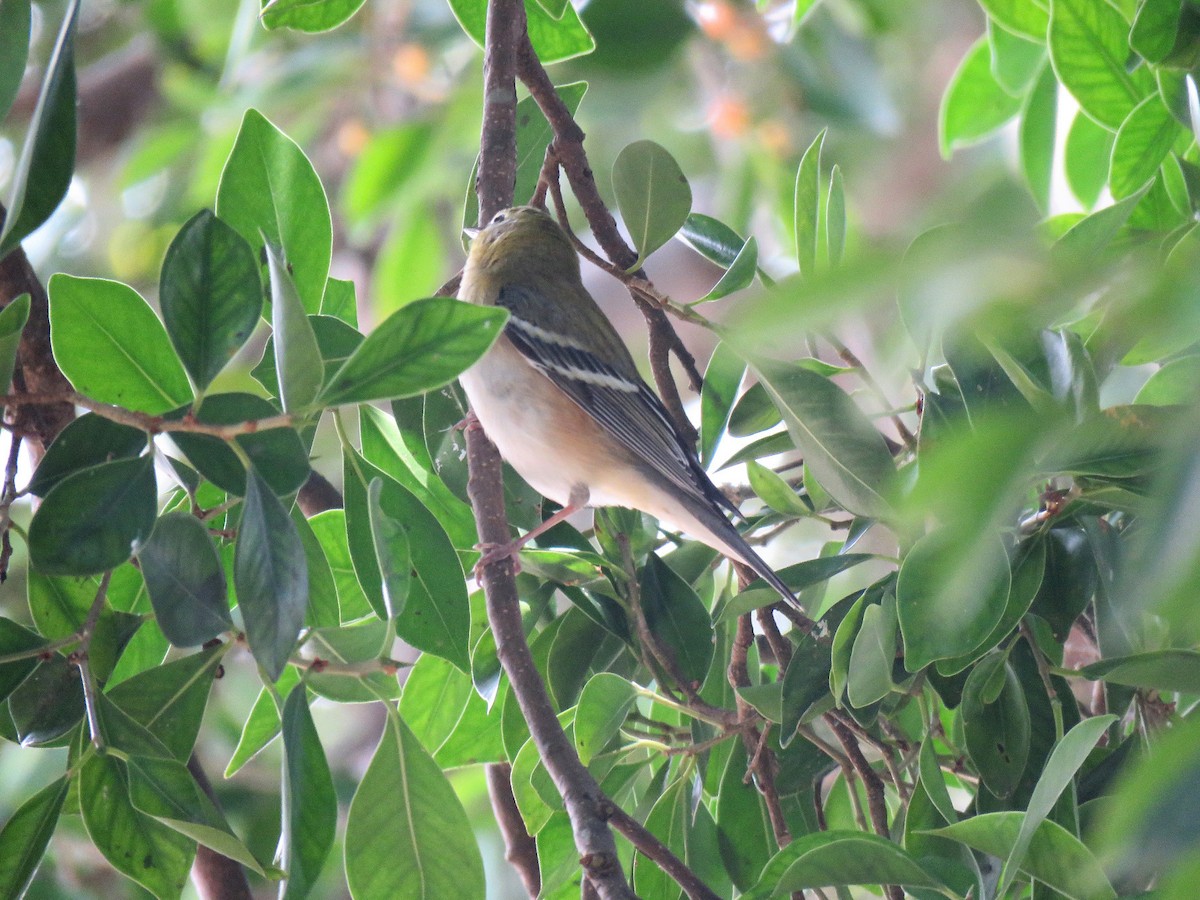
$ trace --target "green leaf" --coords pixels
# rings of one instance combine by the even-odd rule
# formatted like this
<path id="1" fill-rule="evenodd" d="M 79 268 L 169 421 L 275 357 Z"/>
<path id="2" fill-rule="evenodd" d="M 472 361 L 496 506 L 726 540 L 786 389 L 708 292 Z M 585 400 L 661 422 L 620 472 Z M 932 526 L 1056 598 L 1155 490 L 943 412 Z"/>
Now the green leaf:
<path id="1" fill-rule="evenodd" d="M 618 733 L 637 697 L 637 688 L 626 679 L 612 673 L 600 672 L 590 678 L 580 694 L 575 716 L 573 735 L 576 749 L 582 762 L 586 765 L 605 748 L 611 739 Z"/>
<path id="2" fill-rule="evenodd" d="M 578 14 L 570 4 L 564 4 L 562 16 L 557 19 L 548 13 L 537 0 L 525 0 L 528 33 L 534 50 L 543 66 L 591 53 L 596 43 L 580 19 Z M 484 46 L 486 15 L 486 4 L 473 0 L 448 0 L 451 10 L 466 34 L 480 47 Z"/>
<path id="3" fill-rule="evenodd" d="M 704 374 L 704 380 L 701 392 L 701 421 L 700 456 L 702 465 L 708 467 L 712 462 L 728 423 L 739 388 L 745 376 L 746 363 L 722 341 L 714 350 Z"/>
<path id="4" fill-rule="evenodd" d="M 159 898 L 178 897 L 186 884 L 195 851 L 196 842 L 137 810 L 130 801 L 130 784 L 125 764 L 111 755 L 92 754 L 84 761 L 79 774 L 79 794 L 84 824 L 95 845 L 114 868 L 146 888 Z"/>
<path id="5" fill-rule="evenodd" d="M 320 310 L 321 317 L 335 318 L 354 329 L 358 326 L 357 300 L 354 282 L 330 277 L 327 282 Z"/>
<path id="6" fill-rule="evenodd" d="M 37 746 L 47 744 L 61 738 L 78 725 L 85 713 L 82 687 L 78 667 L 69 663 L 61 654 L 56 653 L 44 661 L 13 691 L 8 700 L 8 710 L 16 737 L 22 746 Z"/>
<path id="7" fill-rule="evenodd" d="M 27 0 L 3 0 L 0 4 L 0 121 L 4 120 L 19 91 L 27 65 L 31 26 L 31 3 Z"/>
<path id="8" fill-rule="evenodd" d="M 44 637 L 6 618 L 0 618 L 0 656 L 22 653 L 42 646 L 46 642 Z M 37 656 L 31 656 L 24 659 L 17 659 L 0 666 L 0 704 L 6 699 L 38 665 Z"/>
<path id="9" fill-rule="evenodd" d="M 400 309 L 375 328 L 330 381 L 320 399 L 323 404 L 330 406 L 412 396 L 444 385 L 466 370 L 489 349 L 507 321 L 507 311 L 493 307 L 482 307 L 446 298 L 430 298 L 416 301 Z"/>
<path id="10" fill-rule="evenodd" d="M 834 268 L 841 264 L 844 251 L 846 236 L 846 218 L 843 179 L 840 167 L 836 164 L 831 168 L 829 190 L 826 205 L 826 244 L 830 267 Z"/>
<path id="11" fill-rule="evenodd" d="M 680 230 L 691 211 L 692 193 L 686 177 L 675 160 L 667 150 L 653 141 L 643 140 L 628 144 L 616 157 L 612 171 L 613 187 L 618 207 L 638 253 L 637 261 L 628 269 L 633 271 L 641 267 L 647 258 Z"/>
<path id="12" fill-rule="evenodd" d="M 76 80 L 74 60 L 74 40 L 80 0 L 70 0 L 44 75 L 41 88 L 21 153 L 12 174 L 9 197 L 5 204 L 6 214 L 0 228 L 0 258 L 4 257 L 25 238 L 49 218 L 66 194 L 73 174 L 76 150 Z"/>
<path id="13" fill-rule="evenodd" d="M 330 769 L 310 712 L 305 688 L 299 684 L 288 695 L 284 705 L 282 724 L 284 752 L 284 830 L 281 836 L 282 866 L 287 873 L 285 900 L 304 897 L 310 894 L 333 845 L 337 821 L 338 806 Z"/>
<path id="14" fill-rule="evenodd" d="M 166 514 L 159 519 L 149 540 L 137 555 L 158 624 L 169 641 L 177 647 L 198 646 L 232 628 L 225 576 L 219 555 L 207 528 L 192 514 L 180 511 Z"/>
<path id="15" fill-rule="evenodd" d="M 307 568 L 303 545 L 288 513 L 255 469 L 251 469 L 247 478 L 247 487 L 234 561 L 234 582 L 250 649 L 271 680 L 278 679 L 289 659 L 304 621 L 308 595 Z"/>
<path id="16" fill-rule="evenodd" d="M 718 300 L 747 287 L 752 283 L 757 272 L 758 253 L 756 239 L 752 237 L 745 242 L 727 270 L 709 292 L 695 302 L 700 303 Z"/>
<path id="17" fill-rule="evenodd" d="M 896 884 L 945 890 L 941 881 L 927 871 L 903 849 L 885 838 L 861 832 L 833 830 L 808 834 L 795 840 L 779 852 L 769 861 L 756 885 L 742 896 L 748 900 L 766 900 L 773 897 L 784 897 L 796 891 L 831 886 L 869 884 Z"/>
<path id="18" fill-rule="evenodd" d="M 676 237 L 705 258 L 724 269 L 729 269 L 744 248 L 746 241 L 727 225 L 712 217 L 698 213 L 690 213 Z"/>
<path id="19" fill-rule="evenodd" d="M 387 897 L 436 900 L 449 897 L 483 898 L 485 890 L 482 860 L 467 816 L 446 776 L 397 715 L 389 710 L 382 738 L 352 800 L 346 824 L 345 871 L 351 895 L 356 898 Z"/>
<path id="20" fill-rule="evenodd" d="M 288 28 L 305 33 L 319 33 L 334 29 L 348 21 L 366 0 L 270 0 L 260 13 L 260 20 L 266 29 Z"/>
<path id="21" fill-rule="evenodd" d="M 996 650 L 979 662 L 968 677 L 963 693 L 961 711 L 966 747 L 973 763 L 986 787 L 999 798 L 1007 797 L 1017 787 L 1025 770 L 1030 748 L 1030 712 L 1022 686 L 1005 653 Z"/>
<path id="22" fill-rule="evenodd" d="M 407 529 L 403 522 L 388 515 L 381 506 L 382 478 L 373 478 L 367 487 L 368 513 L 376 555 L 382 578 L 384 600 L 388 619 L 394 618 L 403 612 L 413 578 L 411 554 Z"/>
<path id="23" fill-rule="evenodd" d="M 30 308 L 30 294 L 22 293 L 10 302 L 0 313 L 0 386 L 6 394 L 11 384 L 17 353 L 23 330 L 28 319 Z"/>
<path id="24" fill-rule="evenodd" d="M 273 339 L 280 398 L 285 412 L 294 413 L 308 408 L 320 393 L 323 379 L 323 368 L 321 354 L 317 340 L 286 263 L 281 258 L 277 247 L 268 240 L 265 245 L 270 275 L 272 306 Z"/>
<path id="25" fill-rule="evenodd" d="M 192 751 L 203 717 L 211 687 L 224 654 L 224 647 L 212 647 L 132 676 L 109 690 L 106 695 L 113 703 L 165 745 L 177 761 L 186 761 Z"/>
<path id="26" fill-rule="evenodd" d="M 199 842 L 261 875 L 266 875 L 256 859 L 232 830 L 222 814 L 208 797 L 184 764 L 176 760 L 132 755 L 127 759 L 125 768 L 129 784 L 129 799 L 134 809 L 179 833 Z"/>
<path id="27" fill-rule="evenodd" d="M 905 667 L 915 673 L 933 661 L 962 656 L 981 646 L 1003 616 L 1010 592 L 1011 576 L 1008 559 L 1000 542 L 994 537 L 972 538 L 966 542 L 958 529 L 948 528 L 932 532 L 917 541 L 902 562 L 897 585 L 897 604 L 900 629 L 904 637 Z"/>
<path id="28" fill-rule="evenodd" d="M 243 766 L 274 740 L 281 730 L 281 716 L 275 700 L 267 688 L 262 688 L 243 726 L 239 740 L 224 774 L 229 779 Z M 279 694 L 290 690 L 301 680 L 297 668 L 288 666 L 274 686 Z"/>
<path id="29" fill-rule="evenodd" d="M 770 507 L 778 512 L 788 516 L 807 517 L 811 511 L 800 498 L 794 489 L 777 473 L 754 461 L 750 461 L 746 463 L 748 478 L 754 493 Z"/>
<path id="30" fill-rule="evenodd" d="M 423 654 L 411 668 L 405 681 L 399 707 L 401 716 L 426 749 L 435 756 L 453 733 L 463 716 L 469 698 L 474 692 L 470 675 L 461 671 L 449 661 L 431 654 Z"/>
<path id="31" fill-rule="evenodd" d="M 921 785 L 939 814 L 949 823 L 957 821 L 958 815 L 953 805 L 937 759 L 934 737 L 928 736 L 922 743 L 919 755 L 919 765 Z"/>
<path id="32" fill-rule="evenodd" d="M 741 741 L 735 741 L 727 759 L 721 779 L 717 798 L 716 817 L 720 855 L 731 880 L 735 886 L 744 891 L 757 881 L 775 846 L 769 832 L 764 810 L 756 787 L 743 781 L 748 769 L 748 756 Z"/>
<path id="33" fill-rule="evenodd" d="M 943 96 L 939 116 L 939 143 L 942 156 L 948 159 L 956 148 L 975 143 L 993 133 L 1020 110 L 1021 100 L 1008 92 L 998 83 L 993 72 L 990 46 L 985 35 L 977 40 L 968 51 L 952 78 Z"/>
<path id="34" fill-rule="evenodd" d="M 517 164 L 514 197 L 521 202 L 533 195 L 544 163 L 546 150 L 553 136 L 553 130 L 534 97 L 530 96 L 518 101 L 515 117 L 517 125 L 516 140 Z M 479 224 L 478 198 L 475 191 L 479 161 L 477 156 L 468 184 L 462 226 L 467 227 Z M 587 91 L 587 83 L 581 81 L 558 86 L 553 88 L 573 117 Z"/>
<path id="35" fill-rule="evenodd" d="M 239 232 L 257 252 L 267 244 L 280 248 L 304 308 L 309 313 L 318 313 L 326 283 L 332 249 L 332 227 L 328 203 L 322 186 L 311 164 L 297 144 L 284 134 L 255 109 L 246 112 L 232 150 L 222 172 L 217 197 L 217 214 Z"/>
<path id="36" fill-rule="evenodd" d="M 43 498 L 66 477 L 80 470 L 109 461 L 136 457 L 147 447 L 148 435 L 141 430 L 117 423 L 93 413 L 87 413 L 70 422 L 56 437 L 39 464 L 27 488 L 30 493 Z"/>
<path id="37" fill-rule="evenodd" d="M 1041 0 L 980 0 L 980 4 L 991 18 L 1008 30 L 1032 40 L 1045 41 L 1049 20 L 1047 9 L 1048 4 Z"/>
<path id="38" fill-rule="evenodd" d="M 1152 80 L 1145 71 L 1131 72 L 1126 65 L 1130 52 L 1128 42 L 1129 26 L 1119 11 L 1105 0 L 1052 0 L 1048 41 L 1051 61 L 1060 82 L 1075 98 L 1085 113 L 1110 130 L 1116 131 L 1135 106 L 1152 91 Z"/>
<path id="39" fill-rule="evenodd" d="M 1189 650 L 1160 650 L 1124 656 L 1107 658 L 1083 667 L 1079 673 L 1084 678 L 1163 692 L 1200 693 L 1200 652 Z"/>
<path id="40" fill-rule="evenodd" d="M 305 624 L 313 628 L 332 628 L 341 624 L 340 606 L 335 578 L 331 566 L 320 541 L 298 504 L 292 508 L 290 515 L 304 546 L 309 584 L 309 598 Z"/>
<path id="41" fill-rule="evenodd" d="M 687 779 L 678 779 L 658 796 L 644 823 L 647 830 L 680 859 L 684 859 L 686 855 L 686 842 L 691 820 L 687 789 L 689 784 Z M 645 900 L 676 900 L 680 896 L 678 884 L 661 868 L 642 854 L 635 852 L 632 864 L 632 884 L 637 895 Z"/>
<path id="42" fill-rule="evenodd" d="M 886 517 L 890 509 L 882 496 L 895 471 L 891 456 L 882 437 L 850 398 L 829 380 L 802 367 L 775 362 L 755 361 L 754 365 L 773 401 L 783 415 L 789 431 L 809 466 L 821 484 L 839 504 L 852 513 L 873 518 Z"/>
<path id="43" fill-rule="evenodd" d="M 157 493 L 152 455 L 105 463 L 75 473 L 62 480 L 48 493 L 30 525 L 29 546 L 31 563 L 41 573 L 54 575 L 91 575 L 116 567 L 138 552 L 149 538 L 154 527 Z"/>
<path id="44" fill-rule="evenodd" d="M 1116 896 L 1095 857 L 1076 837 L 1052 820 L 1045 820 L 1035 831 L 1021 869 L 1039 882 L 1073 900 L 1115 900 Z M 926 833 L 951 839 L 998 858 L 1006 858 L 1015 844 L 1024 816 L 1021 812 L 996 812 L 978 815 L 942 828 L 932 829 Z"/>
<path id="45" fill-rule="evenodd" d="M 204 391 L 248 339 L 260 318 L 263 302 L 259 268 L 252 249 L 240 234 L 208 210 L 202 210 L 183 226 L 168 248 L 160 277 L 159 301 L 168 335 L 198 389 Z"/>
<path id="46" fill-rule="evenodd" d="M 815 271 L 820 213 L 820 164 L 822 148 L 827 134 L 827 129 L 823 129 L 804 152 L 798 168 L 795 184 L 793 209 L 796 258 L 801 276 L 810 278 Z"/>
<path id="47" fill-rule="evenodd" d="M 1057 81 L 1050 66 L 1044 65 L 1033 88 L 1028 95 L 1021 113 L 1019 140 L 1021 170 L 1040 210 L 1049 210 L 1054 157 L 1057 109 Z"/>
<path id="48" fill-rule="evenodd" d="M 26 801 L 13 813 L 0 831 L 0 895 L 16 898 L 23 897 L 35 874 L 57 825 L 70 782 L 68 776 L 63 776 L 40 790 Z M 4 25 L 4 17 L 0 15 L 0 25 Z M 0 13 L 3 6 L 21 4 L 0 4 Z M 28 16 L 28 4 L 24 5 Z"/>
<path id="49" fill-rule="evenodd" d="M 337 590 L 341 623 L 351 622 L 371 614 L 372 609 L 356 576 L 348 545 L 345 512 L 341 509 L 325 511 L 307 521 L 320 542 L 331 569 Z"/>
<path id="50" fill-rule="evenodd" d="M 1133 108 L 1117 132 L 1112 152 L 1109 186 L 1114 198 L 1118 200 L 1128 196 L 1144 186 L 1155 177 L 1161 163 L 1183 130 L 1159 97 L 1155 92 Z"/>
<path id="51" fill-rule="evenodd" d="M 277 427 L 240 435 L 233 438 L 276 495 L 283 496 L 295 491 L 305 483 L 311 471 L 307 449 L 296 429 L 288 427 Z M 206 434 L 173 432 L 172 439 L 202 475 L 222 490 L 240 496 L 246 492 L 246 469 L 241 457 L 222 439 Z M 250 393 L 209 394 L 194 414 L 198 422 L 206 424 L 234 424 L 279 416 L 279 409 L 271 402 Z M 171 413 L 171 419 L 186 413 L 182 409 Z"/>
<path id="52" fill-rule="evenodd" d="M 852 567 L 875 558 L 872 554 L 848 553 L 815 558 L 780 569 L 777 573 L 794 592 L 799 592 L 814 585 L 819 584 Z M 764 605 L 778 601 L 778 594 L 773 588 L 768 591 L 760 580 L 752 584 L 764 586 L 749 587 L 719 606 L 713 613 L 714 624 L 721 624 Z"/>
<path id="53" fill-rule="evenodd" d="M 1014 881 L 1017 870 L 1021 865 L 1034 834 L 1051 813 L 1059 797 L 1072 781 L 1105 731 L 1118 717 L 1111 715 L 1101 715 L 1082 721 L 1065 734 L 1055 746 L 1038 779 L 1014 844 L 1004 862 L 999 886 L 996 891 L 997 896 L 1003 896 Z"/>
<path id="54" fill-rule="evenodd" d="M 1145 0 L 1139 6 L 1129 38 L 1130 44 L 1148 63 L 1161 63 L 1170 55 L 1176 44 L 1182 9 L 1182 0 Z"/>
<path id="55" fill-rule="evenodd" d="M 991 55 L 992 72 L 998 84 L 1014 97 L 1024 97 L 1040 72 L 1046 54 L 1043 40 L 1031 41 L 1000 26 L 993 20 L 989 20 L 987 32 Z"/>
<path id="56" fill-rule="evenodd" d="M 184 367 L 172 347 L 162 323 L 142 297 L 127 285 L 103 279 L 83 278 L 57 273 L 49 279 L 51 339 L 55 359 L 76 390 L 91 398 L 155 416 L 192 401 L 192 392 Z"/>
<path id="57" fill-rule="evenodd" d="M 855 708 L 864 708 L 886 697 L 893 689 L 892 672 L 896 654 L 897 624 L 895 597 L 889 594 L 882 603 L 864 607 L 862 622 L 854 641 L 849 663 L 846 687 L 848 701 Z"/>
<path id="58" fill-rule="evenodd" d="M 680 670 L 689 682 L 702 683 L 708 672 L 713 653 L 712 624 L 707 610 L 694 589 L 652 552 L 648 557 L 640 579 L 641 597 L 647 625 L 665 651 L 673 656 Z"/>
<path id="59" fill-rule="evenodd" d="M 1148 186 L 1111 205 L 1089 215 L 1071 227 L 1055 244 L 1055 248 L 1061 252 L 1081 256 L 1096 253 L 1110 243 L 1120 230 L 1125 225 L 1134 209 L 1147 191 Z"/>
<path id="60" fill-rule="evenodd" d="M 1113 133 L 1095 122 L 1080 111 L 1075 116 L 1068 132 L 1064 150 L 1064 169 L 1068 184 L 1078 200 L 1088 209 L 1094 206 L 1108 178 L 1112 148 L 1115 138 Z"/>
<path id="61" fill-rule="evenodd" d="M 365 339 L 363 335 L 347 323 L 328 315 L 308 316 L 309 323 L 315 336 L 322 363 L 322 381 L 329 381 Z M 275 342 L 273 334 L 267 339 L 262 358 L 252 371 L 251 375 L 271 393 L 278 392 L 279 376 L 275 351 Z"/>

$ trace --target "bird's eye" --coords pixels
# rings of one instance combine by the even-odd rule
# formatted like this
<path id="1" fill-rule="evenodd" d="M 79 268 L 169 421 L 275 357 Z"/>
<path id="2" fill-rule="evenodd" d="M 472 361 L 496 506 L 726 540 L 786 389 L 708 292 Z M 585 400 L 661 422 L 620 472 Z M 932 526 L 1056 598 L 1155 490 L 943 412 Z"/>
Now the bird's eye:
<path id="1" fill-rule="evenodd" d="M 495 215 L 492 221 L 492 224 L 496 224 L 505 221 L 506 217 L 506 212 L 500 212 Z"/>

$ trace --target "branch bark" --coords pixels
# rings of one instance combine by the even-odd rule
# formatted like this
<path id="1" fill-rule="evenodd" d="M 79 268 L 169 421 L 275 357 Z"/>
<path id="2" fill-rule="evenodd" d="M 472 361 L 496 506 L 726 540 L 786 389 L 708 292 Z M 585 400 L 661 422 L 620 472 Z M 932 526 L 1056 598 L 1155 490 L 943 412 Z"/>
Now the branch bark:
<path id="1" fill-rule="evenodd" d="M 486 776 L 491 803 L 506 846 L 505 858 L 518 872 L 530 898 L 536 898 L 541 890 L 541 875 L 535 839 L 528 833 L 513 793 L 511 781 L 512 767 L 507 763 L 493 763 L 486 766 Z"/>

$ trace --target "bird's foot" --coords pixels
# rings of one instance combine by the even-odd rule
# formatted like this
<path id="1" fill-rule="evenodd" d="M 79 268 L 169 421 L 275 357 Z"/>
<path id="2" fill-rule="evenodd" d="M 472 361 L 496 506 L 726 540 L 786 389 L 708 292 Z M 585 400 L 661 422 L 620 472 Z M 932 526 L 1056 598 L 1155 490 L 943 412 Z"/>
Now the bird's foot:
<path id="1" fill-rule="evenodd" d="M 481 582 L 483 572 L 489 565 L 504 560 L 509 560 L 514 576 L 520 573 L 521 569 L 518 554 L 527 541 L 519 539 L 503 543 L 484 542 L 475 545 L 474 549 L 481 551 L 482 555 L 475 565 L 473 572 L 476 581 Z"/>

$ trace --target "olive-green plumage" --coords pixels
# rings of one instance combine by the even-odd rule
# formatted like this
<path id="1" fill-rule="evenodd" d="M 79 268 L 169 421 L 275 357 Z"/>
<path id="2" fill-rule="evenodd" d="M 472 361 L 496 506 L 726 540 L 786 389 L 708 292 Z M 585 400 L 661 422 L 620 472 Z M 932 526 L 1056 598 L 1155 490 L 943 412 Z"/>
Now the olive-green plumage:
<path id="1" fill-rule="evenodd" d="M 748 545 L 726 516 L 735 509 L 711 482 L 685 440 L 681 438 L 657 395 L 643 382 L 625 344 L 582 284 L 578 257 L 566 234 L 546 212 L 528 206 L 501 211 L 475 235 L 463 275 L 459 297 L 474 304 L 503 306 L 510 311 L 509 323 L 493 348 L 460 379 L 480 423 L 508 462 L 539 492 L 572 510 L 585 506 L 623 506 L 642 510 L 747 564 L 789 600 L 795 600 L 788 588 Z"/>

